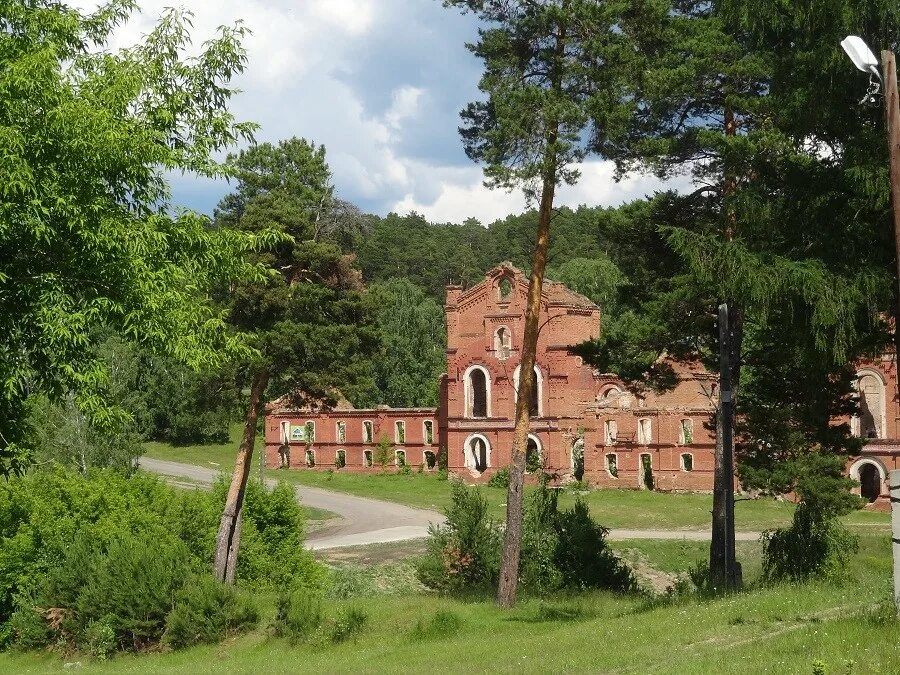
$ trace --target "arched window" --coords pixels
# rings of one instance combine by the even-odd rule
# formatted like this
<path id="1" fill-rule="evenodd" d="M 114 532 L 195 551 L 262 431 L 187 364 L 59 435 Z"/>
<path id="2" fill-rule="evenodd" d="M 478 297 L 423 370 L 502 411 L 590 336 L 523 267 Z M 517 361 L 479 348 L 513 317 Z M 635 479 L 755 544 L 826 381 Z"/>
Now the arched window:
<path id="1" fill-rule="evenodd" d="M 526 447 L 526 471 L 531 472 L 538 471 L 543 465 L 543 456 L 542 445 L 540 441 L 536 436 L 529 434 Z"/>
<path id="2" fill-rule="evenodd" d="M 490 417 L 490 383 L 488 371 L 484 367 L 476 365 L 471 367 L 466 371 L 464 383 L 465 405 L 465 417 L 474 418 Z"/>
<path id="3" fill-rule="evenodd" d="M 373 431 L 373 423 L 367 420 L 363 422 L 363 442 L 367 444 L 373 443 L 374 434 Z"/>
<path id="4" fill-rule="evenodd" d="M 605 456 L 606 465 L 606 469 L 610 477 L 617 478 L 618 476 L 617 453 L 607 453 Z"/>
<path id="5" fill-rule="evenodd" d="M 336 451 L 335 462 L 335 467 L 338 469 L 342 468 L 346 466 L 346 453 L 344 449 L 340 449 Z"/>
<path id="6" fill-rule="evenodd" d="M 405 421 L 397 420 L 395 423 L 395 442 L 399 444 L 405 444 Z"/>
<path id="7" fill-rule="evenodd" d="M 426 450 L 423 454 L 423 462 L 427 470 L 433 470 L 436 466 L 436 456 L 434 452 Z"/>
<path id="8" fill-rule="evenodd" d="M 539 368 L 536 365 L 534 369 L 535 374 L 534 385 L 532 389 L 530 400 L 529 410 L 532 417 L 543 417 L 542 375 Z M 518 393 L 520 386 L 520 374 L 521 366 L 518 366 L 514 372 L 514 386 L 516 393 L 516 404 L 518 401 Z"/>
<path id="9" fill-rule="evenodd" d="M 597 396 L 598 401 L 605 399 L 614 398 L 623 392 L 618 386 L 614 385 L 609 385 L 603 387 L 600 391 Z"/>
<path id="10" fill-rule="evenodd" d="M 336 432 L 337 442 L 342 443 L 346 442 L 346 423 L 341 421 L 336 423 Z"/>
<path id="11" fill-rule="evenodd" d="M 423 421 L 423 437 L 425 445 L 431 445 L 433 442 L 433 421 L 429 420 Z"/>
<path id="12" fill-rule="evenodd" d="M 497 287 L 498 301 L 507 302 L 511 299 L 513 288 L 513 281 L 507 276 L 503 276 L 498 282 Z"/>
<path id="13" fill-rule="evenodd" d="M 502 326 L 495 331 L 494 338 L 494 349 L 496 357 L 501 360 L 505 360 L 509 358 L 511 351 L 511 337 L 508 327 Z"/>
<path id="14" fill-rule="evenodd" d="M 373 465 L 373 452 L 370 450 L 365 450 L 363 454 L 363 463 L 364 467 L 371 468 Z"/>
<path id="15" fill-rule="evenodd" d="M 480 473 L 490 467 L 490 445 L 486 438 L 480 434 L 476 434 L 469 437 L 466 441 L 464 447 L 464 454 L 465 466 Z"/>
<path id="16" fill-rule="evenodd" d="M 577 438 L 572 445 L 571 454 L 573 477 L 577 480 L 582 480 L 584 473 L 584 438 Z"/>
<path id="17" fill-rule="evenodd" d="M 875 373 L 871 371 L 859 372 L 856 386 L 859 396 L 859 414 L 853 418 L 851 422 L 854 434 L 867 438 L 882 438 L 886 437 L 885 428 L 885 389 L 883 380 Z"/>
<path id="18" fill-rule="evenodd" d="M 693 471 L 693 455 L 689 453 L 681 453 L 680 458 L 681 470 L 687 472 Z"/>
<path id="19" fill-rule="evenodd" d="M 402 468 L 402 467 L 406 466 L 406 454 L 404 450 L 395 450 L 395 465 Z"/>

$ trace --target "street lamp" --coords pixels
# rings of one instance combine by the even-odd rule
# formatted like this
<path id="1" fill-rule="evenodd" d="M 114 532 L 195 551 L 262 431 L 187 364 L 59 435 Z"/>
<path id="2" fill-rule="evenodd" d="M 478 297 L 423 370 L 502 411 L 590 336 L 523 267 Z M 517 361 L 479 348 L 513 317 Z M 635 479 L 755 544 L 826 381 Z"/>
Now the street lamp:
<path id="1" fill-rule="evenodd" d="M 900 108 L 898 104 L 898 94 L 896 62 L 894 52 L 887 50 L 882 51 L 881 57 L 882 74 L 878 70 L 878 60 L 863 40 L 857 36 L 848 36 L 840 44 L 859 70 L 875 76 L 884 84 L 884 92 L 890 168 L 890 178 L 898 278 L 898 303 L 900 303 Z M 894 600 L 900 614 L 900 469 L 889 472 L 889 488 L 891 499 L 892 522 Z M 895 347 L 895 361 L 900 367 L 900 307 L 895 315 L 894 335 Z M 873 101 L 878 92 L 878 86 L 871 87 L 863 102 Z M 898 387 L 900 387 L 900 372 L 898 372 Z"/>

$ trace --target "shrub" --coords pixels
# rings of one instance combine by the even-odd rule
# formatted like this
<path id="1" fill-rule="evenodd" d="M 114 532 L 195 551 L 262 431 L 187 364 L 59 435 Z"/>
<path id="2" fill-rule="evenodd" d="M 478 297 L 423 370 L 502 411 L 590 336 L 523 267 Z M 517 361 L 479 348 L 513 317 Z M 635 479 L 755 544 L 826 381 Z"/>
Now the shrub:
<path id="1" fill-rule="evenodd" d="M 331 629 L 330 634 L 331 642 L 335 644 L 343 642 L 361 633 L 368 621 L 368 616 L 365 611 L 356 607 L 351 607 L 342 611 L 335 621 Z"/>
<path id="2" fill-rule="evenodd" d="M 389 440 L 384 436 L 382 436 L 379 441 L 376 447 L 375 461 L 384 471 L 392 459 L 393 455 L 391 451 L 391 445 Z"/>
<path id="3" fill-rule="evenodd" d="M 251 600 L 231 586 L 220 583 L 208 574 L 202 574 L 188 581 L 176 597 L 174 607 L 167 617 L 163 641 L 174 649 L 181 648 L 195 644 L 219 642 L 230 634 L 252 629 L 259 622 L 259 612 Z"/>
<path id="4" fill-rule="evenodd" d="M 427 623 L 420 619 L 412 631 L 412 638 L 418 640 L 423 640 L 444 638 L 451 637 L 458 634 L 463 624 L 462 619 L 454 612 L 447 610 L 438 610 Z"/>
<path id="5" fill-rule="evenodd" d="M 296 586 L 279 594 L 276 603 L 276 614 L 273 626 L 274 634 L 279 637 L 286 637 L 293 644 L 305 641 L 311 638 L 322 622 L 322 610 L 321 595 L 315 590 L 302 586 Z"/>
<path id="6" fill-rule="evenodd" d="M 846 569 L 850 556 L 858 550 L 858 538 L 847 530 L 836 518 L 802 502 L 795 510 L 791 526 L 764 533 L 762 538 L 763 548 L 763 578 L 769 581 L 801 581 L 814 577 L 839 577 Z"/>
<path id="7" fill-rule="evenodd" d="M 488 487 L 497 488 L 508 489 L 510 476 L 508 467 L 502 467 L 493 474 L 488 482 Z"/>
<path id="8" fill-rule="evenodd" d="M 572 509 L 560 513 L 556 520 L 558 542 L 554 559 L 557 568 L 561 574 L 563 585 L 572 588 L 603 588 L 615 590 L 633 590 L 636 585 L 631 569 L 615 555 L 606 542 L 608 530 L 594 521 L 585 502 L 579 498 Z"/>
<path id="9" fill-rule="evenodd" d="M 448 452 L 446 447 L 440 447 L 437 457 L 437 467 L 439 471 L 447 472 L 449 468 L 448 457 Z"/>
<path id="10" fill-rule="evenodd" d="M 29 648 L 60 641 L 89 650 L 101 650 L 106 626 L 113 631 L 117 648 L 141 648 L 159 641 L 186 580 L 208 571 L 226 488 L 222 483 L 211 493 L 175 490 L 153 477 L 139 473 L 127 478 L 108 470 L 83 476 L 66 470 L 38 470 L 0 483 L 0 640 Z M 283 485 L 269 492 L 257 482 L 247 487 L 237 579 L 252 585 L 278 584 L 293 578 L 309 585 L 320 584 L 325 572 L 304 549 L 302 513 L 291 489 Z"/>
<path id="11" fill-rule="evenodd" d="M 431 526 L 426 555 L 420 560 L 417 569 L 417 576 L 423 584 L 440 591 L 454 593 L 489 589 L 494 586 L 498 578 L 502 535 L 499 526 L 489 517 L 487 502 L 477 487 L 469 488 L 460 482 L 453 482 L 451 489 L 451 505 L 445 510 L 446 524 L 438 526 Z"/>
<path id="12" fill-rule="evenodd" d="M 115 651 L 116 645 L 116 636 L 114 631 L 107 621 L 91 621 L 85 631 L 82 646 L 93 657 L 99 660 L 105 660 Z"/>

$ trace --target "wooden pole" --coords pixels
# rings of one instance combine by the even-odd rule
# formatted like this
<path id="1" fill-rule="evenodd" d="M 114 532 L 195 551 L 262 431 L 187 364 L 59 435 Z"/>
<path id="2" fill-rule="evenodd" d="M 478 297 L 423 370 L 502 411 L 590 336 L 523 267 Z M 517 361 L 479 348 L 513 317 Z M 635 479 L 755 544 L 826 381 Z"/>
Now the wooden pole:
<path id="1" fill-rule="evenodd" d="M 895 606 L 899 617 L 900 615 L 900 470 L 893 470 L 889 472 L 888 481 L 891 509 L 892 553 L 893 551 L 893 577 Z"/>
<path id="2" fill-rule="evenodd" d="M 895 324 L 894 328 L 895 346 L 895 364 L 900 363 L 896 360 L 900 354 L 900 298 L 900 101 L 898 101 L 898 90 L 896 60 L 893 51 L 885 50 L 882 53 L 882 66 L 885 91 L 886 121 L 889 155 L 890 176 L 897 271 L 898 295 L 897 294 L 898 306 L 895 310 Z M 900 401 L 900 377 L 898 377 L 898 397 Z"/>
<path id="3" fill-rule="evenodd" d="M 732 338 L 729 323 L 729 305 L 723 302 L 718 309 L 720 371 L 716 453 L 714 471 L 712 534 L 710 546 L 710 581 L 715 589 L 729 589 L 735 586 L 734 508 L 733 423 L 734 419 L 731 356 Z"/>

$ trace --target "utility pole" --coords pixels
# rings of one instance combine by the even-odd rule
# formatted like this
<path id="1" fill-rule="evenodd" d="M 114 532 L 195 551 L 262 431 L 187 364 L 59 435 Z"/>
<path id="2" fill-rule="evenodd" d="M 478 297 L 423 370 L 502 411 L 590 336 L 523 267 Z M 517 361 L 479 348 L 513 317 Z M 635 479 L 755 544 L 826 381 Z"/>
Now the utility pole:
<path id="1" fill-rule="evenodd" d="M 897 72 L 895 54 L 889 50 L 883 50 L 881 56 L 882 71 L 885 89 L 886 122 L 889 154 L 890 178 L 896 253 L 898 292 L 897 300 L 900 305 L 900 100 L 898 96 Z M 889 473 L 888 483 L 892 516 L 893 579 L 895 606 L 900 616 L 900 471 L 894 470 Z M 895 311 L 894 339 L 895 343 L 895 363 L 900 374 L 900 306 Z M 900 376 L 898 376 L 898 400 L 900 400 Z"/>
<path id="2" fill-rule="evenodd" d="M 710 581 L 716 589 L 732 590 L 739 584 L 735 554 L 734 509 L 734 446 L 733 435 L 734 413 L 734 398 L 732 384 L 732 366 L 731 361 L 732 335 L 729 323 L 729 305 L 723 302 L 718 309 L 720 370 L 719 389 L 719 408 L 717 424 L 718 441 L 716 448 L 713 502 L 712 532 L 710 558 Z"/>
<path id="3" fill-rule="evenodd" d="M 900 101 L 898 101 L 898 86 L 895 54 L 889 50 L 883 50 L 881 60 L 885 94 L 886 126 L 889 154 L 890 178 L 896 253 L 898 293 L 897 299 L 900 304 Z M 900 359 L 900 305 L 895 310 L 894 340 L 895 344 L 895 359 Z M 898 397 L 900 397 L 900 377 L 898 377 Z"/>

